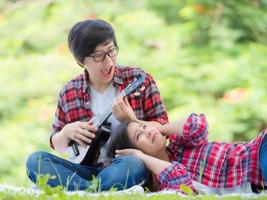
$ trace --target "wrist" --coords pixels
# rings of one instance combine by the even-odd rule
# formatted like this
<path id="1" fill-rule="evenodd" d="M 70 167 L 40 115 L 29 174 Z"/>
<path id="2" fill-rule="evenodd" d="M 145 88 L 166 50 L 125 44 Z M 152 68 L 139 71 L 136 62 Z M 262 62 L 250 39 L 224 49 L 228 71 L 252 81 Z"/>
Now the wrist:
<path id="1" fill-rule="evenodd" d="M 141 160 L 143 161 L 146 155 L 140 150 L 139 149 L 138 156 L 137 157 Z"/>
<path id="2" fill-rule="evenodd" d="M 133 119 L 129 122 L 135 122 L 139 124 L 144 124 L 143 121 L 136 118 Z"/>
<path id="3" fill-rule="evenodd" d="M 128 122 L 135 122 L 140 123 L 138 122 L 139 120 L 135 117 L 137 116 L 133 116 L 129 118 Z"/>
<path id="4" fill-rule="evenodd" d="M 64 126 L 63 128 L 60 132 L 60 133 L 62 136 L 63 137 L 67 139 L 68 138 L 69 138 L 67 134 L 67 132 Z"/>

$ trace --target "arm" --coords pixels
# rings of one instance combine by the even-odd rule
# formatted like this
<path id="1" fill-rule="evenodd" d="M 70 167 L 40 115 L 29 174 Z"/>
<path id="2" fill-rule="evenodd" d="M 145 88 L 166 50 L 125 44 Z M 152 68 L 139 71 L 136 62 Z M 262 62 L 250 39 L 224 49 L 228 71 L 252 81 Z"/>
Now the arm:
<path id="1" fill-rule="evenodd" d="M 167 124 L 159 126 L 157 128 L 160 132 L 166 135 L 176 135 L 180 137 L 170 137 L 171 140 L 175 140 L 172 142 L 182 144 L 187 147 L 192 147 L 202 145 L 206 143 L 207 143 L 208 129 L 208 124 L 204 115 L 202 114 L 198 115 L 194 114 L 192 114 L 187 118 L 183 119 Z"/>
<path id="2" fill-rule="evenodd" d="M 124 149 L 122 150 L 116 150 L 116 157 L 119 156 L 127 155 L 131 155 L 135 156 L 143 161 L 147 168 L 155 174 L 159 174 L 163 169 L 172 165 L 172 163 L 167 161 L 161 160 L 157 158 L 153 157 L 143 153 L 142 151 L 135 149 Z"/>
<path id="3" fill-rule="evenodd" d="M 146 74 L 146 80 L 144 84 L 145 89 L 142 94 L 143 99 L 142 100 L 142 105 L 145 118 L 140 120 L 149 121 L 153 121 L 157 122 L 161 124 L 165 124 L 168 123 L 168 118 L 166 110 L 161 97 L 160 94 L 159 90 L 155 81 L 151 75 L 147 73 Z"/>
<path id="4" fill-rule="evenodd" d="M 155 82 L 152 77 L 148 74 L 146 74 L 146 79 L 144 83 L 145 90 L 141 92 L 141 96 L 129 98 L 129 102 L 127 96 L 123 99 L 122 97 L 118 97 L 114 100 L 113 105 L 113 115 L 120 121 L 126 123 L 131 121 L 135 121 L 139 123 L 151 126 L 158 126 L 161 124 L 166 124 L 168 121 L 167 113 L 162 102 L 158 89 Z M 141 113 L 142 119 L 138 118 L 135 113 Z"/>
<path id="5" fill-rule="evenodd" d="M 66 137 L 63 133 L 63 129 L 66 124 L 65 118 L 65 114 L 62 108 L 64 107 L 62 97 L 63 99 L 62 90 L 59 96 L 57 107 L 55 114 L 55 118 L 53 123 L 52 126 L 52 133 L 50 137 L 50 147 L 61 153 L 64 153 L 67 149 L 68 145 L 70 141 L 70 138 Z"/>
<path id="6" fill-rule="evenodd" d="M 183 134 L 183 129 L 185 124 L 187 120 L 187 118 L 185 118 L 178 120 L 179 121 L 169 123 L 164 125 L 157 126 L 156 128 L 163 134 L 168 136 L 171 135 L 178 135 L 182 136 Z"/>
<path id="7" fill-rule="evenodd" d="M 90 144 L 92 140 L 95 136 L 94 133 L 97 129 L 91 123 L 78 121 L 70 123 L 67 123 L 65 118 L 66 114 L 63 110 L 64 104 L 63 97 L 64 96 L 60 95 L 55 115 L 55 119 L 53 124 L 52 127 L 52 134 L 50 138 L 50 146 L 54 149 L 59 152 L 64 153 L 67 149 L 71 140 L 72 140 L 85 147 L 86 147 L 86 145 Z"/>
<path id="8" fill-rule="evenodd" d="M 63 134 L 63 129 L 62 131 L 55 133 L 52 135 L 51 136 L 50 141 L 53 148 L 57 151 L 61 153 L 63 153 L 67 150 L 68 144 L 69 144 L 71 140 Z"/>
<path id="9" fill-rule="evenodd" d="M 155 127 L 162 125 L 159 122 L 155 121 L 149 121 L 141 120 L 137 119 L 137 118 L 126 96 L 123 100 L 122 97 L 118 97 L 114 100 L 113 107 L 113 113 L 116 118 L 120 121 L 125 123 L 133 121 L 138 122 L 138 123 Z"/>
<path id="10" fill-rule="evenodd" d="M 195 187 L 194 189 L 193 184 L 189 174 L 186 169 L 183 165 L 177 162 L 172 163 L 167 161 L 161 160 L 157 158 L 145 154 L 141 151 L 136 149 L 124 149 L 122 150 L 116 150 L 117 155 L 115 156 L 128 155 L 132 155 L 137 157 L 143 161 L 147 168 L 155 174 L 160 184 L 160 188 L 161 190 L 166 189 L 172 189 L 177 190 L 181 192 L 186 192 L 181 189 L 180 191 L 180 187 L 181 185 L 185 185 L 191 188 L 193 193 L 194 191 L 195 193 Z"/>
<path id="11" fill-rule="evenodd" d="M 64 126 L 64 128 L 60 131 L 52 135 L 51 140 L 52 143 L 55 150 L 59 152 L 64 153 L 67 149 L 71 140 L 75 141 L 76 142 L 82 146 L 85 147 L 89 144 L 90 144 L 92 140 L 95 136 L 94 131 L 95 133 L 96 129 L 93 125 L 86 122 L 77 121 L 77 122 L 70 123 Z"/>

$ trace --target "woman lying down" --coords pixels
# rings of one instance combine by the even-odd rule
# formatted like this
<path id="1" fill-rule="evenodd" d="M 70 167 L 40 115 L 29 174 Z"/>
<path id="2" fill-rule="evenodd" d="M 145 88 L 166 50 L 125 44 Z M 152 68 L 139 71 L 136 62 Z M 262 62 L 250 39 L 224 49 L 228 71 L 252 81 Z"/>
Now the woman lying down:
<path id="1" fill-rule="evenodd" d="M 200 192 L 220 194 L 248 192 L 253 192 L 258 193 L 266 188 L 267 184 L 267 130 L 262 131 L 261 134 L 249 142 L 237 142 L 233 143 L 217 142 L 208 142 L 207 138 L 208 134 L 208 124 L 204 115 L 191 114 L 188 118 L 182 119 L 178 121 L 159 126 L 155 128 L 143 125 L 136 122 L 131 122 L 122 126 L 120 130 L 110 144 L 110 151 L 113 156 L 133 155 L 141 159 L 152 174 L 153 186 L 148 189 L 155 190 L 173 189 L 185 193 L 184 188 L 191 188 L 191 191 L 196 194 Z M 166 147 L 166 137 L 169 137 L 170 141 Z"/>

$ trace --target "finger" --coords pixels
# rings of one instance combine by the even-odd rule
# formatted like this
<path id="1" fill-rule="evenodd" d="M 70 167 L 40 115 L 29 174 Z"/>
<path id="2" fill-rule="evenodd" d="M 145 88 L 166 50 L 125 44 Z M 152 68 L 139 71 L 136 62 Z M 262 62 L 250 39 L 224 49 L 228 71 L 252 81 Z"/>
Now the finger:
<path id="1" fill-rule="evenodd" d="M 121 114 L 125 114 L 126 110 L 126 105 L 125 104 L 121 104 L 119 107 L 119 109 Z"/>
<path id="2" fill-rule="evenodd" d="M 117 104 L 120 105 L 124 103 L 123 101 L 123 97 L 119 96 L 117 98 Z"/>
<path id="3" fill-rule="evenodd" d="M 75 142 L 76 142 L 80 145 L 86 148 L 87 146 L 84 142 L 77 138 L 76 137 Z"/>
<path id="4" fill-rule="evenodd" d="M 86 145 L 92 144 L 91 143 L 92 141 L 93 140 L 83 135 L 79 134 L 79 136 L 78 134 L 76 138 Z"/>
<path id="5" fill-rule="evenodd" d="M 126 106 L 130 106 L 129 102 L 127 97 L 126 96 L 123 100 Z"/>
<path id="6" fill-rule="evenodd" d="M 124 155 L 129 153 L 129 150 L 127 149 L 120 149 L 122 150 L 117 150 L 115 151 L 117 155 L 118 154 Z"/>
<path id="7" fill-rule="evenodd" d="M 121 116 L 122 112 L 121 107 L 118 105 L 112 107 L 112 112 L 114 116 L 118 116 L 116 118 L 120 116 Z"/>
<path id="8" fill-rule="evenodd" d="M 118 106 L 119 105 L 121 101 L 121 97 L 117 96 L 119 97 L 116 97 L 113 101 L 113 106 Z"/>
<path id="9" fill-rule="evenodd" d="M 79 125 L 80 128 L 85 129 L 92 132 L 94 132 L 98 129 L 91 123 L 85 122 L 81 122 Z"/>
<path id="10" fill-rule="evenodd" d="M 118 107 L 121 111 L 121 112 L 125 113 L 125 112 L 127 108 L 127 106 L 123 99 L 122 98 L 118 105 Z"/>
<path id="11" fill-rule="evenodd" d="M 117 103 L 119 99 L 119 95 L 118 97 L 114 98 L 113 103 Z"/>
<path id="12" fill-rule="evenodd" d="M 165 133 L 163 125 L 158 125 L 154 128 L 157 130 L 162 134 L 165 135 L 167 134 Z"/>
<path id="13" fill-rule="evenodd" d="M 121 157 L 126 155 L 116 154 L 115 153 L 115 158 Z"/>
<path id="14" fill-rule="evenodd" d="M 87 130 L 91 132 L 96 132 L 97 131 L 97 127 L 94 125 L 88 125 L 88 126 Z"/>
<path id="15" fill-rule="evenodd" d="M 119 97 L 115 98 L 112 105 L 112 109 L 117 109 L 118 105 L 118 98 Z"/>
<path id="16" fill-rule="evenodd" d="M 80 129 L 79 132 L 79 134 L 83 135 L 88 138 L 92 138 L 90 139 L 95 138 L 95 133 L 94 132 L 90 132 L 84 129 Z"/>
<path id="17" fill-rule="evenodd" d="M 88 122 L 80 122 L 78 126 L 83 129 L 87 129 L 88 125 L 89 126 Z"/>

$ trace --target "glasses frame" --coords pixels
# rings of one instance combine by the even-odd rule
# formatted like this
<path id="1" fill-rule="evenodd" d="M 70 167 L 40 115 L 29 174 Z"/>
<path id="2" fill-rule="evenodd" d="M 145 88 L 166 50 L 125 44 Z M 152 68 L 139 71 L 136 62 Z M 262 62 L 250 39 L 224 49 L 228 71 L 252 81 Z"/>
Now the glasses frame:
<path id="1" fill-rule="evenodd" d="M 101 52 L 101 51 L 94 54 L 89 55 L 88 57 L 92 57 L 95 63 L 96 62 L 103 62 L 106 58 L 107 54 L 110 58 L 113 58 L 118 55 L 119 49 L 118 45 L 117 47 L 116 45 L 115 47 L 107 51 L 103 51 Z M 95 56 L 98 54 L 100 54 L 100 53 L 104 53 L 103 59 L 99 60 L 98 59 L 97 61 Z M 113 51 L 111 50 L 115 50 L 116 54 L 112 56 L 110 55 L 110 51 Z"/>

